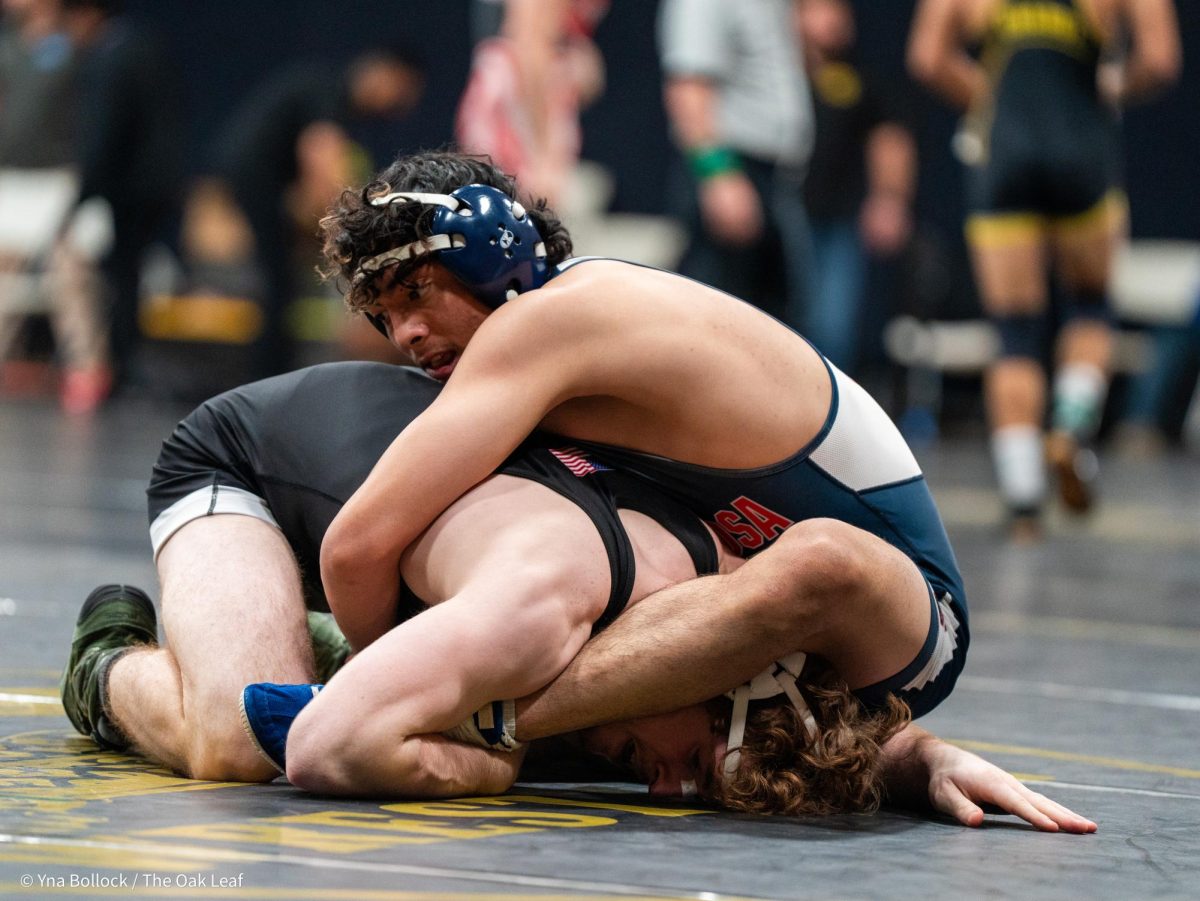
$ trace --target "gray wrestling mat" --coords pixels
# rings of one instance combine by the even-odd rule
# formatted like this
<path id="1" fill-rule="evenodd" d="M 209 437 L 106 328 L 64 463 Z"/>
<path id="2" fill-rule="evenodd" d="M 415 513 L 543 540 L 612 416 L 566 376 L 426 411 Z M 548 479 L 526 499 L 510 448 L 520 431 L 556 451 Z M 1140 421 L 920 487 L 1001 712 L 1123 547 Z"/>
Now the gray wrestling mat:
<path id="1" fill-rule="evenodd" d="M 0 403 L 0 898 L 121 897 L 397 900 L 536 898 L 1195 898 L 1200 882 L 1200 460 L 1175 456 L 1150 462 L 1107 460 L 1104 506 L 1087 526 L 1052 519 L 1046 543 L 1024 550 L 997 541 L 999 518 L 982 441 L 952 443 L 920 455 L 956 544 L 970 593 L 974 639 L 967 669 L 954 696 L 923 724 L 991 760 L 1100 824 L 1096 836 L 1044 836 L 1012 818 L 990 817 L 981 830 L 896 812 L 812 820 L 757 819 L 650 801 L 637 786 L 522 785 L 508 796 L 440 803 L 345 802 L 305 796 L 284 783 L 250 786 L 189 782 L 120 755 L 102 753 L 74 734 L 58 706 L 56 684 L 79 606 L 92 586 L 123 580 L 157 591 L 150 562 L 142 490 L 161 440 L 185 410 L 125 404 L 89 421 L 67 421 L 47 405 Z"/>

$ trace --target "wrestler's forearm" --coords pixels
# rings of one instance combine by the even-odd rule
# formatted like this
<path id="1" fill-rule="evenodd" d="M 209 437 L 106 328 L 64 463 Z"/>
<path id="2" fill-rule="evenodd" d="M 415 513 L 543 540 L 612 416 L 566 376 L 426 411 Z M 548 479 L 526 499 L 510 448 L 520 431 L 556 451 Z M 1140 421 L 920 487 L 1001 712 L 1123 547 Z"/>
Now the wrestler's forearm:
<path id="1" fill-rule="evenodd" d="M 621 615 L 608 629 L 588 642 L 561 675 L 542 690 L 517 702 L 517 737 L 523 741 L 568 732 L 607 722 L 669 711 L 713 697 L 746 681 L 775 659 L 798 648 L 794 623 L 772 615 L 771 610 L 738 590 L 746 567 L 738 572 L 681 583 L 651 595 Z"/>
<path id="2" fill-rule="evenodd" d="M 323 793 L 346 797 L 395 797 L 429 799 L 499 794 L 508 790 L 516 780 L 524 755 L 524 748 L 510 753 L 487 750 L 447 739 L 439 735 L 418 735 L 402 740 L 392 754 L 375 756 L 369 767 L 359 767 L 351 774 L 319 789 Z"/>
<path id="3" fill-rule="evenodd" d="M 322 580 L 327 599 L 338 625 L 354 651 L 360 651 L 387 633 L 396 622 L 396 607 L 399 591 L 398 566 L 379 566 L 372 568 L 362 564 L 348 566 L 343 562 L 332 562 L 328 556 L 322 555 Z M 366 599 L 387 599 L 371 603 Z"/>
<path id="4" fill-rule="evenodd" d="M 438 604 L 397 626 L 352 659 L 296 717 L 287 739 L 288 774 L 294 785 L 311 790 L 342 795 L 372 794 L 441 797 L 466 793 L 504 790 L 510 784 L 520 763 L 508 754 L 450 741 L 440 734 L 463 720 L 492 697 L 522 694 L 554 677 L 586 637 L 586 616 L 574 627 L 551 616 L 555 602 L 504 605 L 477 593 L 478 602 L 461 595 Z M 580 633 L 573 646 L 566 645 L 568 631 Z"/>
<path id="5" fill-rule="evenodd" d="M 403 552 L 447 507 L 500 464 L 534 426 L 528 421 L 536 412 L 487 430 L 476 427 L 494 410 L 514 408 L 511 396 L 522 389 L 488 384 L 486 377 L 479 377 L 485 383 L 480 390 L 446 388 L 436 402 L 402 432 L 385 451 L 365 481 L 341 508 L 322 540 L 320 559 L 322 581 L 332 610 L 353 648 L 360 650 L 392 627 L 400 583 L 399 569 Z"/>
<path id="6" fill-rule="evenodd" d="M 379 780 L 373 791 L 365 788 L 362 794 L 397 793 L 412 797 L 431 798 L 450 798 L 467 796 L 500 794 L 509 789 L 516 780 L 524 754 L 523 749 L 511 753 L 486 750 L 446 739 L 439 735 L 412 736 L 405 741 L 405 754 L 399 759 L 396 773 L 380 772 L 377 776 Z"/>

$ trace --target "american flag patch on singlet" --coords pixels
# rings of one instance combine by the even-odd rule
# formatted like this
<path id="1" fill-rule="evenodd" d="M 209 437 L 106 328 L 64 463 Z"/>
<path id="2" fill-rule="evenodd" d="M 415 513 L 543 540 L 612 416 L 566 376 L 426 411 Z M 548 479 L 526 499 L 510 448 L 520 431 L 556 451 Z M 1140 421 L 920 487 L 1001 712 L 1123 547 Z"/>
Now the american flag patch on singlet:
<path id="1" fill-rule="evenodd" d="M 576 476 L 580 478 L 602 471 L 611 471 L 611 468 L 591 461 L 578 448 L 568 447 L 559 449 L 551 448 L 550 453 L 554 456 Z"/>

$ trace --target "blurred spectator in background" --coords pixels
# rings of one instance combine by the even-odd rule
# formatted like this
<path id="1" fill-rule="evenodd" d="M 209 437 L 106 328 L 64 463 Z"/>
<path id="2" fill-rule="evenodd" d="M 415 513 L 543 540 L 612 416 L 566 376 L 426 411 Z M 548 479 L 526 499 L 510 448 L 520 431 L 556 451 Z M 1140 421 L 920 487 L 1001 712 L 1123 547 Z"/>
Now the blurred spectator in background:
<path id="1" fill-rule="evenodd" d="M 63 28 L 60 0 L 3 0 L 4 17 L 0 39 L 0 356 L 5 394 L 46 387 L 45 365 L 16 358 L 31 311 L 48 312 L 62 375 L 59 390 L 63 408 L 69 412 L 90 412 L 106 397 L 111 386 L 106 328 L 102 319 L 95 261 L 79 228 L 67 228 L 78 189 L 77 150 L 78 94 L 77 57 Z"/>
<path id="2" fill-rule="evenodd" d="M 966 114 L 955 148 L 970 167 L 967 238 L 984 307 L 998 328 L 1002 348 L 984 383 L 1001 497 L 1010 511 L 1014 539 L 1033 540 L 1040 534 L 1039 515 L 1046 490 L 1045 459 L 1055 468 L 1061 501 L 1077 514 L 1090 509 L 1098 466 L 1090 445 L 1097 431 L 1104 404 L 1113 339 L 1107 297 L 1114 255 L 1127 227 L 1127 207 L 1121 185 L 1118 110 L 1122 102 L 1154 91 L 1176 78 L 1180 67 L 1179 37 L 1171 0 L 923 0 L 916 14 L 908 51 L 912 72 Z M 1043 442 L 1047 381 L 1045 366 L 1050 271 L 1057 275 L 1066 302 L 1060 311 L 1049 435 Z M 978 42 L 982 46 L 977 60 L 965 50 Z"/>
<path id="3" fill-rule="evenodd" d="M 841 369 L 852 375 L 859 361 L 867 269 L 866 251 L 884 258 L 894 256 L 904 248 L 912 232 L 912 201 L 916 184 L 916 143 L 905 123 L 894 90 L 887 89 L 862 67 L 855 55 L 856 25 L 850 0 L 799 0 L 796 9 L 815 110 L 816 139 L 804 189 L 813 242 L 807 309 L 797 327 Z"/>
<path id="4" fill-rule="evenodd" d="M 252 349 L 251 378 L 263 378 L 293 367 L 293 343 L 288 335 L 286 314 L 297 293 L 294 256 L 298 233 L 315 235 L 317 222 L 337 193 L 371 169 L 347 131 L 357 119 L 396 118 L 415 107 L 425 87 L 421 62 L 399 50 L 372 50 L 359 56 L 341 70 L 317 62 L 298 63 L 276 72 L 251 92 L 227 120 L 218 137 L 213 162 L 215 180 L 203 187 L 211 199 L 222 192 L 244 217 L 261 277 L 262 327 Z"/>
<path id="5" fill-rule="evenodd" d="M 813 142 L 813 110 L 798 37 L 793 21 L 793 0 L 665 0 L 660 8 L 659 35 L 667 112 L 677 146 L 685 158 L 690 175 L 684 220 L 689 232 L 689 245 L 678 271 L 748 300 L 798 327 L 805 319 L 810 238 L 803 194 L 804 177 Z"/>
<path id="6" fill-rule="evenodd" d="M 65 26 L 81 56 L 79 145 L 80 205 L 106 205 L 111 219 L 112 242 L 102 264 L 109 298 L 109 343 L 117 391 L 147 386 L 150 375 L 138 372 L 140 286 L 143 258 L 151 242 L 165 230 L 179 206 L 183 174 L 185 127 L 180 79 L 166 51 L 154 35 L 122 14 L 122 0 L 62 0 Z"/>
<path id="7" fill-rule="evenodd" d="M 3 16 L 0 20 L 0 161 L 5 166 L 28 168 L 49 168 L 69 165 L 74 159 L 75 138 L 74 119 L 78 112 L 75 101 L 74 58 L 69 39 L 64 32 L 59 0 L 3 0 L 0 6 Z"/>
<path id="8" fill-rule="evenodd" d="M 1182 324 L 1158 324 L 1149 331 L 1153 353 L 1150 366 L 1131 380 L 1119 432 L 1119 448 L 1130 456 L 1150 456 L 1163 451 L 1169 442 L 1182 441 L 1193 445 L 1200 434 L 1187 435 L 1189 412 L 1194 416 L 1200 413 L 1200 294 L 1196 295 L 1190 320 Z"/>
<path id="9" fill-rule="evenodd" d="M 558 206 L 580 155 L 581 139 L 579 111 L 604 92 L 604 62 L 591 37 L 609 7 L 609 0 L 472 0 L 475 46 L 470 74 L 456 117 L 456 140 L 465 151 L 488 155 L 499 168 L 513 176 L 526 199 L 544 198 Z"/>

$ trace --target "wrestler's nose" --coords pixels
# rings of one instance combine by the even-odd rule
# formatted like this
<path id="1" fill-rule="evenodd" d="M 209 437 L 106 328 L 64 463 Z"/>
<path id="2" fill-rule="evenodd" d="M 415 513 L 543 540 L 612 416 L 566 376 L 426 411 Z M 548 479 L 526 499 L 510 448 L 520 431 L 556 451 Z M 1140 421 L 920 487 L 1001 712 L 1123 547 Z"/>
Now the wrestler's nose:
<path id="1" fill-rule="evenodd" d="M 413 349 L 418 347 L 429 337 L 430 331 L 428 323 L 423 318 L 413 315 L 404 315 L 397 313 L 391 315 L 391 328 L 397 345 L 404 349 Z"/>
<path id="2" fill-rule="evenodd" d="M 660 762 L 656 768 L 654 778 L 649 787 L 649 794 L 658 797 L 685 797 L 696 794 L 696 775 L 688 767 L 668 762 Z"/>

